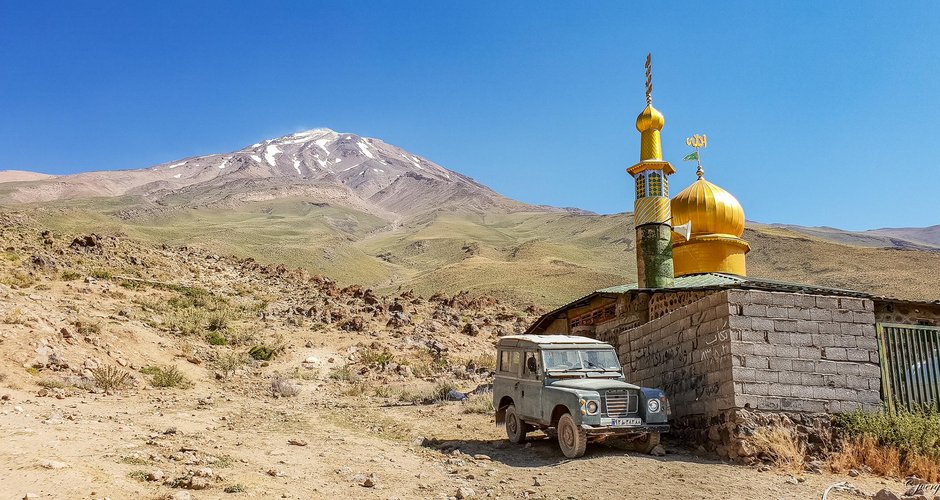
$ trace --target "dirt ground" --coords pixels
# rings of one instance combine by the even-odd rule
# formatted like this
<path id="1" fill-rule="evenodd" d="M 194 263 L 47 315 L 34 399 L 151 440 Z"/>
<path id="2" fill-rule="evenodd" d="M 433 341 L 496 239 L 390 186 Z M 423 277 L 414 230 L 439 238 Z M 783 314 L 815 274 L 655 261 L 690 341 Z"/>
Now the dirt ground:
<path id="1" fill-rule="evenodd" d="M 478 498 L 766 498 L 797 499 L 820 498 L 826 486 L 846 480 L 870 495 L 884 487 L 903 492 L 901 483 L 864 475 L 854 478 L 830 474 L 790 474 L 780 470 L 767 471 L 700 458 L 666 443 L 669 453 L 662 458 L 623 451 L 609 445 L 591 445 L 583 459 L 566 460 L 553 441 L 538 438 L 524 446 L 510 445 L 489 416 L 464 413 L 462 402 L 409 406 L 385 406 L 377 397 L 340 398 L 318 382 L 309 382 L 299 397 L 259 401 L 255 398 L 196 389 L 186 391 L 142 390 L 121 396 L 91 395 L 63 399 L 39 398 L 25 391 L 0 391 L 10 397 L 0 405 L 0 490 L 3 498 L 23 498 L 28 492 L 40 498 L 166 498 L 178 493 L 196 498 L 446 498 L 456 496 L 461 488 L 470 488 Z M 200 472 L 207 477 L 206 490 L 175 488 L 143 477 L 159 469 L 167 480 Z M 244 492 L 226 493 L 224 488 L 241 485 Z M 853 498 L 836 491 L 828 498 Z"/>

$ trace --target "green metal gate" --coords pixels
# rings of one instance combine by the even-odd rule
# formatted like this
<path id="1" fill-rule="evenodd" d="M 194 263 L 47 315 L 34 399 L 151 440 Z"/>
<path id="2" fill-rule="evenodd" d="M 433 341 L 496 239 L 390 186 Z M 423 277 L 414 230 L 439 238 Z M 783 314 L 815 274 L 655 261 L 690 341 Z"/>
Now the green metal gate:
<path id="1" fill-rule="evenodd" d="M 879 323 L 875 326 L 878 334 L 883 399 L 891 412 L 901 409 L 914 410 L 929 405 L 940 405 L 940 328 L 925 326 Z"/>

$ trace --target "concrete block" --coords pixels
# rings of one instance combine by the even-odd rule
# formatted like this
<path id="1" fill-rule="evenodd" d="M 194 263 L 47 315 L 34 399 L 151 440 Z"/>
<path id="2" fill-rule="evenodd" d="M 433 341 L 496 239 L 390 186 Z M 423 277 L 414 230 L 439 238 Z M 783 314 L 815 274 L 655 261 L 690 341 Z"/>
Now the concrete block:
<path id="1" fill-rule="evenodd" d="M 812 346 L 821 348 L 826 347 L 835 346 L 836 344 L 835 337 L 830 334 L 813 334 L 812 337 L 813 341 Z"/>
<path id="2" fill-rule="evenodd" d="M 779 319 L 784 319 L 788 318 L 788 307 L 778 306 L 768 306 L 766 312 L 766 317 L 770 318 Z"/>
<path id="3" fill-rule="evenodd" d="M 870 390 L 865 390 L 863 391 L 858 391 L 857 396 L 857 401 L 863 403 L 878 404 L 882 402 L 880 391 Z"/>
<path id="4" fill-rule="evenodd" d="M 804 359 L 810 359 L 814 360 L 818 359 L 822 359 L 822 354 L 821 349 L 814 347 L 799 347 L 799 358 Z"/>
<path id="5" fill-rule="evenodd" d="M 859 392 L 858 390 L 842 387 L 840 388 L 836 388 L 836 399 L 844 401 L 859 401 Z"/>
<path id="6" fill-rule="evenodd" d="M 878 351 L 869 351 L 869 362 L 873 363 L 877 363 L 880 364 L 880 357 Z"/>
<path id="7" fill-rule="evenodd" d="M 873 351 L 867 349 L 849 348 L 846 351 L 847 358 L 849 361 L 864 362 L 870 361 L 870 355 Z M 876 356 L 877 358 L 877 352 L 874 352 Z"/>
<path id="8" fill-rule="evenodd" d="M 821 322 L 816 324 L 820 334 L 842 334 L 841 324 L 833 322 L 829 323 Z"/>
<path id="9" fill-rule="evenodd" d="M 805 347 L 814 345 L 813 340 L 813 335 L 811 334 L 795 332 L 789 334 L 789 345 L 797 347 Z M 782 335 L 788 335 L 786 334 L 779 334 Z M 772 338 L 770 342 L 773 342 Z"/>
<path id="10" fill-rule="evenodd" d="M 732 375 L 734 382 L 757 382 L 757 374 L 758 370 L 754 368 L 738 366 L 734 366 L 732 369 Z"/>
<path id="11" fill-rule="evenodd" d="M 814 308 L 810 310 L 810 319 L 814 321 L 821 322 L 831 322 L 832 318 L 831 310 L 818 308 Z"/>
<path id="12" fill-rule="evenodd" d="M 730 329 L 737 330 L 748 330 L 752 329 L 753 321 L 754 319 L 749 317 L 734 315 L 727 317 L 728 326 Z"/>
<path id="13" fill-rule="evenodd" d="M 826 402 L 819 400 L 796 398 L 782 398 L 781 403 L 781 411 L 804 412 L 821 413 L 829 411 Z"/>
<path id="14" fill-rule="evenodd" d="M 854 323 L 854 311 L 841 309 L 837 309 L 832 311 L 833 322 L 844 323 Z"/>
<path id="15" fill-rule="evenodd" d="M 768 332 L 762 331 L 754 331 L 749 330 L 741 332 L 741 340 L 745 342 L 762 343 L 768 342 Z"/>
<path id="16" fill-rule="evenodd" d="M 759 402 L 762 398 L 758 396 L 747 395 L 742 393 L 736 393 L 734 399 L 734 406 L 738 408 L 758 409 Z"/>
<path id="17" fill-rule="evenodd" d="M 871 311 L 855 311 L 853 314 L 853 320 L 855 323 L 870 324 L 874 325 L 875 321 L 874 313 Z"/>
<path id="18" fill-rule="evenodd" d="M 842 335 L 850 335 L 861 336 L 865 334 L 866 330 L 862 324 L 854 323 L 841 323 L 839 324 Z"/>
<path id="19" fill-rule="evenodd" d="M 792 359 L 792 368 L 794 371 L 798 371 L 802 373 L 811 373 L 816 371 L 816 361 L 812 360 L 798 359 Z"/>
<path id="20" fill-rule="evenodd" d="M 816 301 L 816 307 L 824 309 L 838 309 L 838 298 L 830 296 L 816 296 L 815 303 Z"/>
<path id="21" fill-rule="evenodd" d="M 793 332 L 797 331 L 797 320 L 779 319 L 774 319 L 774 330 L 778 332 Z"/>
<path id="22" fill-rule="evenodd" d="M 792 359 L 780 357 L 772 357 L 768 359 L 770 369 L 780 371 L 782 376 L 784 372 L 789 372 L 793 370 L 792 363 Z"/>
<path id="23" fill-rule="evenodd" d="M 830 400 L 836 399 L 837 392 L 835 388 L 823 386 L 814 386 L 812 388 L 813 394 L 813 398 L 817 399 L 821 399 Z"/>
<path id="24" fill-rule="evenodd" d="M 775 384 L 768 384 L 768 396 L 791 396 L 791 386 L 787 384 L 782 384 L 779 383 Z"/>
<path id="25" fill-rule="evenodd" d="M 797 320 L 796 327 L 798 332 L 811 334 L 818 333 L 818 322 L 807 320 L 799 319 L 801 320 Z"/>
<path id="26" fill-rule="evenodd" d="M 806 309 L 799 307 L 794 307 L 787 310 L 788 318 L 792 319 L 803 320 L 811 320 L 811 314 L 810 309 Z"/>
<path id="27" fill-rule="evenodd" d="M 864 299 L 863 304 L 863 306 L 864 310 L 869 311 L 874 311 L 874 302 L 870 299 Z"/>
<path id="28" fill-rule="evenodd" d="M 770 331 L 774 331 L 774 322 L 772 319 L 762 318 L 758 318 L 750 318 L 751 322 L 750 328 L 754 330 Z"/>
<path id="29" fill-rule="evenodd" d="M 825 359 L 837 361 L 844 361 L 848 359 L 845 348 L 835 347 L 827 347 L 822 349 L 822 358 Z"/>
<path id="30" fill-rule="evenodd" d="M 816 308 L 816 297 L 812 295 L 804 294 L 797 295 L 798 299 L 796 305 L 802 308 L 807 309 Z"/>
<path id="31" fill-rule="evenodd" d="M 767 306 L 762 304 L 747 304 L 743 306 L 742 314 L 746 316 L 765 316 L 767 312 Z"/>
<path id="32" fill-rule="evenodd" d="M 853 337 L 855 340 L 855 347 L 871 350 L 879 349 L 878 341 L 876 337 L 859 336 L 857 337 Z"/>
<path id="33" fill-rule="evenodd" d="M 775 398 L 768 397 L 759 399 L 757 408 L 760 410 L 775 411 L 780 411 L 781 407 L 781 398 Z"/>
<path id="34" fill-rule="evenodd" d="M 843 297 L 839 297 L 839 309 L 860 310 L 864 310 L 863 299 L 859 298 Z"/>
<path id="35" fill-rule="evenodd" d="M 824 360 L 819 360 L 816 365 L 816 372 L 823 374 L 857 375 L 861 375 L 860 371 L 864 364 L 840 361 Z"/>
<path id="36" fill-rule="evenodd" d="M 767 395 L 769 390 L 770 384 L 760 383 L 745 383 L 743 391 L 745 394 L 763 396 Z"/>
<path id="37" fill-rule="evenodd" d="M 776 383 L 779 381 L 778 372 L 773 370 L 756 370 L 755 377 L 757 382 L 772 383 Z"/>
<path id="38" fill-rule="evenodd" d="M 776 347 L 772 345 L 764 343 L 756 343 L 752 345 L 752 352 L 754 355 L 765 356 L 776 356 Z"/>
<path id="39" fill-rule="evenodd" d="M 842 388 L 846 387 L 847 375 L 843 374 L 835 373 L 837 374 L 828 374 L 824 375 L 825 385 L 831 387 Z"/>
<path id="40" fill-rule="evenodd" d="M 855 348 L 857 345 L 857 339 L 864 338 L 864 337 L 845 335 L 833 336 L 834 341 L 833 345 L 836 347 L 851 348 Z"/>
<path id="41" fill-rule="evenodd" d="M 746 355 L 744 365 L 749 368 L 765 369 L 769 369 L 769 363 L 768 358 L 764 356 Z"/>
<path id="42" fill-rule="evenodd" d="M 813 386 L 820 386 L 825 385 L 825 376 L 821 374 L 815 373 L 800 373 L 801 383 L 804 386 L 811 392 Z"/>
<path id="43" fill-rule="evenodd" d="M 780 344 L 776 344 L 776 356 L 783 358 L 800 358 L 800 347 L 795 346 L 791 345 Z"/>
<path id="44" fill-rule="evenodd" d="M 740 355 L 732 355 L 731 357 L 731 361 L 732 367 L 743 366 L 744 364 L 744 357 Z"/>
<path id="45" fill-rule="evenodd" d="M 857 390 L 867 390 L 871 387 L 869 383 L 870 379 L 867 377 L 857 376 L 855 375 L 845 376 L 845 387 Z"/>
<path id="46" fill-rule="evenodd" d="M 800 386 L 802 383 L 802 374 L 798 372 L 790 371 L 781 371 L 777 373 L 779 382 L 785 384 Z"/>
<path id="47" fill-rule="evenodd" d="M 777 306 L 792 307 L 797 305 L 797 301 L 798 297 L 796 294 L 788 293 L 773 293 L 772 298 L 773 305 Z"/>

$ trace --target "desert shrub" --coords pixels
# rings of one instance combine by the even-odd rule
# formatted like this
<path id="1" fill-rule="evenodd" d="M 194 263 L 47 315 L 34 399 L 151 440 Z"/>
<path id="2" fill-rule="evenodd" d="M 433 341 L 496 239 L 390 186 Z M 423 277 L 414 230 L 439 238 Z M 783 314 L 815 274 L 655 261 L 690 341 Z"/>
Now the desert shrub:
<path id="1" fill-rule="evenodd" d="M 345 382 L 350 382 L 358 380 L 358 376 L 348 365 L 344 365 L 344 366 L 332 369 L 329 374 L 329 378 L 335 380 Z"/>
<path id="2" fill-rule="evenodd" d="M 187 388 L 192 385 L 191 381 L 186 377 L 184 373 L 174 366 L 161 367 L 153 368 L 151 372 L 152 377 L 151 382 L 154 387 L 163 388 Z"/>
<path id="3" fill-rule="evenodd" d="M 25 315 L 24 315 L 19 307 L 15 307 L 6 314 L 3 319 L 3 324 L 15 324 L 26 325 L 28 322 Z"/>
<path id="4" fill-rule="evenodd" d="M 477 370 L 484 369 L 488 371 L 495 371 L 496 367 L 496 359 L 494 354 L 482 354 L 466 361 L 465 366 L 468 370 Z"/>
<path id="5" fill-rule="evenodd" d="M 18 270 L 15 270 L 9 275 L 3 278 L 2 282 L 12 287 L 21 288 L 29 288 L 37 282 L 37 278 L 30 273 Z"/>
<path id="6" fill-rule="evenodd" d="M 300 386 L 293 383 L 289 380 L 278 376 L 276 376 L 271 379 L 269 390 L 274 397 L 290 397 L 298 395 L 301 390 Z"/>
<path id="7" fill-rule="evenodd" d="M 228 340 L 224 334 L 218 331 L 212 331 L 206 335 L 206 339 L 209 344 L 219 346 L 228 344 Z"/>
<path id="8" fill-rule="evenodd" d="M 417 384 L 409 388 L 405 388 L 400 394 L 399 398 L 401 401 L 418 404 L 430 404 L 440 402 L 446 400 L 447 395 L 451 390 L 455 390 L 456 387 L 452 381 L 442 380 L 432 384 Z"/>
<path id="9" fill-rule="evenodd" d="M 97 335 L 101 333 L 102 329 L 100 322 L 85 318 L 74 321 L 73 325 L 76 329 L 76 333 L 80 335 Z"/>
<path id="10" fill-rule="evenodd" d="M 66 389 L 70 385 L 63 380 L 58 378 L 47 377 L 39 380 L 37 383 L 40 386 L 47 389 Z"/>
<path id="11" fill-rule="evenodd" d="M 786 469 L 803 472 L 806 453 L 806 447 L 795 432 L 787 428 L 775 426 L 756 429 L 752 439 L 752 444 L 761 452 L 765 453 L 772 458 L 775 465 Z"/>
<path id="12" fill-rule="evenodd" d="M 145 482 L 147 481 L 148 473 L 143 470 L 135 470 L 128 473 L 128 477 L 140 481 Z"/>
<path id="13" fill-rule="evenodd" d="M 166 330 L 184 335 L 195 335 L 206 331 L 207 315 L 206 311 L 194 308 L 186 308 L 167 311 L 164 316 L 161 326 Z"/>
<path id="14" fill-rule="evenodd" d="M 227 329 L 232 318 L 232 311 L 228 308 L 221 308 L 208 313 L 206 328 L 211 332 L 221 332 Z"/>
<path id="15" fill-rule="evenodd" d="M 843 438 L 841 450 L 831 458 L 830 462 L 834 469 L 841 470 L 867 465 L 876 473 L 884 476 L 903 477 L 914 475 L 931 482 L 940 481 L 940 412 L 935 408 L 928 408 L 919 411 L 879 412 L 865 412 L 857 411 L 838 415 L 834 423 L 842 433 Z"/>
<path id="16" fill-rule="evenodd" d="M 360 362 L 367 365 L 385 365 L 394 360 L 394 356 L 387 348 L 382 350 L 371 348 L 366 348 L 361 351 L 360 356 Z"/>
<path id="17" fill-rule="evenodd" d="M 247 491 L 247 489 L 242 483 L 237 483 L 237 484 L 226 486 L 223 491 L 226 493 L 239 493 Z"/>
<path id="18" fill-rule="evenodd" d="M 469 414 L 479 414 L 490 415 L 494 413 L 493 401 L 492 400 L 493 396 L 492 392 L 484 392 L 470 395 L 464 402 L 464 407 L 463 412 Z"/>
<path id="19" fill-rule="evenodd" d="M 63 270 L 60 275 L 60 278 L 64 281 L 73 281 L 78 279 L 81 277 L 81 273 L 75 271 L 69 270 Z"/>
<path id="20" fill-rule="evenodd" d="M 217 369 L 222 372 L 224 377 L 228 377 L 236 370 L 246 363 L 246 356 L 240 352 L 232 350 L 218 354 L 214 363 Z"/>
<path id="21" fill-rule="evenodd" d="M 107 393 L 122 389 L 128 385 L 130 381 L 130 375 L 125 371 L 110 365 L 100 366 L 92 370 L 95 386 L 103 390 Z"/>
<path id="22" fill-rule="evenodd" d="M 112 278 L 112 274 L 110 271 L 102 269 L 94 269 L 88 274 L 92 277 L 96 279 L 109 280 Z"/>
<path id="23" fill-rule="evenodd" d="M 258 345 L 251 348 L 248 352 L 249 356 L 253 359 L 261 361 L 270 361 L 276 354 L 276 348 L 264 345 Z"/>

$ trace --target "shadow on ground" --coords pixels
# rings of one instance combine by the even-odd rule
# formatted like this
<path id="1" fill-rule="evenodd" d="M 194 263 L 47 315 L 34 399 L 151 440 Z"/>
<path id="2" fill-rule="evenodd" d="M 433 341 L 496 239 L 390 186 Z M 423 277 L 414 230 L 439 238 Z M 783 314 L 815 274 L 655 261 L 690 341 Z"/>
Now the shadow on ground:
<path id="1" fill-rule="evenodd" d="M 551 467 L 572 461 L 562 454 L 555 439 L 539 434 L 528 436 L 526 443 L 515 445 L 504 439 L 429 440 L 424 443 L 424 447 L 447 453 L 457 450 L 466 455 L 485 455 L 494 461 L 513 467 Z M 604 443 L 590 443 L 584 456 L 575 460 L 589 460 L 593 458 L 624 456 L 641 457 L 662 462 L 713 463 L 721 463 L 721 461 L 694 456 L 691 451 L 665 442 L 667 455 L 659 457 L 628 450 L 622 443 L 612 440 Z"/>

